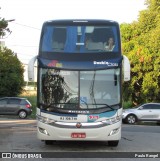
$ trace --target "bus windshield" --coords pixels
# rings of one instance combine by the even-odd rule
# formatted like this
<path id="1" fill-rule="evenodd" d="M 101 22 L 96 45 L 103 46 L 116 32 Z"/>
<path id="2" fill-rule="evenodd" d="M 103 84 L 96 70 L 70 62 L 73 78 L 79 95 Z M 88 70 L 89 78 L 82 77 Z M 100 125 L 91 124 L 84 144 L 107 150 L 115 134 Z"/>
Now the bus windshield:
<path id="1" fill-rule="evenodd" d="M 40 52 L 46 52 L 59 53 L 57 52 L 64 53 L 83 53 L 104 52 L 119 52 L 120 50 L 120 46 L 119 42 L 120 42 L 119 37 L 117 37 L 118 33 L 117 34 L 118 30 L 116 26 L 107 25 L 105 26 L 61 26 L 57 26 L 50 24 L 43 26 L 43 28 L 41 38 L 41 43 Z"/>
<path id="2" fill-rule="evenodd" d="M 118 104 L 120 103 L 120 70 L 119 68 L 115 69 L 99 70 L 95 71 L 68 71 L 53 69 L 48 69 L 40 68 L 40 83 L 41 81 L 40 88 L 40 103 L 45 105 L 46 107 L 62 109 L 71 109 L 69 110 L 77 109 L 81 110 L 90 109 L 98 109 Z"/>

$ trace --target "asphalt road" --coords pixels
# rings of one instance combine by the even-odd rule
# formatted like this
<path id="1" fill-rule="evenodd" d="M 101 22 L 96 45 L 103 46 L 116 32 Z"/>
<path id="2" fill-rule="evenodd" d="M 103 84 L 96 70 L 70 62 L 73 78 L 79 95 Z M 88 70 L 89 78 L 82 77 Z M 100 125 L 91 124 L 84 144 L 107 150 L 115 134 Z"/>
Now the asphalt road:
<path id="1" fill-rule="evenodd" d="M 153 154 L 158 154 L 155 152 L 160 152 L 160 126 L 132 125 L 122 125 L 122 138 L 118 146 L 119 147 L 109 147 L 106 142 L 79 142 L 59 141 L 52 144 L 54 145 L 45 145 L 45 143 L 37 139 L 36 134 L 36 121 L 28 119 L 24 120 L 20 120 L 15 118 L 7 119 L 0 117 L 0 152 L 15 152 L 19 153 L 26 152 L 33 152 L 37 153 L 46 152 L 59 154 L 59 160 L 65 160 L 60 156 L 63 155 L 67 157 L 66 152 L 69 152 L 69 154 L 73 155 L 72 152 L 75 152 L 75 154 L 85 156 L 86 153 L 96 156 L 95 154 L 102 153 L 104 152 L 109 155 L 115 154 L 119 154 L 118 151 L 123 153 L 119 153 L 123 155 L 128 155 L 127 151 L 128 152 L 133 152 L 135 156 L 137 152 L 143 153 L 150 152 Z M 104 159 L 103 158 L 98 159 L 94 159 L 100 161 Z M 144 159 L 140 157 L 138 160 Z M 89 158 L 84 160 L 89 161 Z M 111 159 L 116 160 L 115 157 Z M 153 160 L 159 160 L 158 158 Z M 75 160 L 78 160 L 79 156 L 78 158 Z M 121 161 L 121 159 L 118 160 Z M 46 159 L 49 160 L 51 159 Z"/>

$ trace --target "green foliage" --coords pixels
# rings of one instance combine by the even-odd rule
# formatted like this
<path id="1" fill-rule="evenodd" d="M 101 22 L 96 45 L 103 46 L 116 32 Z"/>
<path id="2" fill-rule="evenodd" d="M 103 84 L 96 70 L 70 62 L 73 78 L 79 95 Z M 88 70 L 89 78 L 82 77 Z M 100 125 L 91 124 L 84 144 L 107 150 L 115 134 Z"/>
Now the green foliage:
<path id="1" fill-rule="evenodd" d="M 138 22 L 134 22 L 130 24 L 121 24 L 122 42 L 122 48 L 123 52 L 129 59 L 131 63 L 131 82 L 127 83 L 124 83 L 123 87 L 124 95 L 123 97 L 125 101 L 131 99 L 133 104 L 137 104 L 145 102 L 153 102 L 160 101 L 160 46 L 159 48 L 160 42 L 160 0 L 147 0 L 146 3 L 149 7 L 147 9 L 140 12 L 139 18 Z"/>
<path id="2" fill-rule="evenodd" d="M 30 96 L 21 96 L 27 98 L 30 102 L 32 105 L 32 113 L 30 117 L 34 119 L 36 118 L 36 109 L 37 105 L 36 107 L 37 103 L 37 96 L 34 95 Z"/>
<path id="3" fill-rule="evenodd" d="M 134 107 L 133 106 L 131 101 L 129 100 L 130 101 L 123 102 L 123 108 L 126 109 Z"/>
<path id="4" fill-rule="evenodd" d="M 21 63 L 14 53 L 9 49 L 5 48 L 2 51 L 0 48 L 0 64 L 1 62 L 0 69 L 0 97 L 7 96 L 16 96 L 21 93 L 23 85 L 24 85 L 24 80 L 23 75 L 24 69 Z"/>
<path id="5" fill-rule="evenodd" d="M 9 28 L 6 27 L 8 27 L 8 23 L 5 19 L 0 17 L 0 37 L 1 37 L 5 36 L 7 32 L 10 32 Z M 1 8 L 0 7 L 0 9 L 1 9 Z"/>
<path id="6" fill-rule="evenodd" d="M 10 31 L 8 27 L 7 29 L 8 23 L 4 18 L 2 20 L 0 16 L 0 36 L 2 36 L 2 37 L 6 35 L 7 32 L 11 32 Z"/>

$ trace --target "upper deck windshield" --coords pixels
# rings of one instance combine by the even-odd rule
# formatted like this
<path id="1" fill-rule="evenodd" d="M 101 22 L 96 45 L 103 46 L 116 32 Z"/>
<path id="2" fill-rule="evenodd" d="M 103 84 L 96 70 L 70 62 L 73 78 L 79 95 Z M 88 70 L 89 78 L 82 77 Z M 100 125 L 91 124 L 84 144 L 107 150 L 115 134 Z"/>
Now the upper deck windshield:
<path id="1" fill-rule="evenodd" d="M 49 25 L 44 25 L 41 37 L 41 43 L 40 52 L 65 53 L 83 53 L 104 52 L 119 52 L 120 50 L 120 44 L 118 27 L 117 26 L 109 25 L 102 25 L 90 26 L 92 25 L 86 26 L 78 26 L 74 25 L 74 26 L 57 25 L 47 24 Z"/>

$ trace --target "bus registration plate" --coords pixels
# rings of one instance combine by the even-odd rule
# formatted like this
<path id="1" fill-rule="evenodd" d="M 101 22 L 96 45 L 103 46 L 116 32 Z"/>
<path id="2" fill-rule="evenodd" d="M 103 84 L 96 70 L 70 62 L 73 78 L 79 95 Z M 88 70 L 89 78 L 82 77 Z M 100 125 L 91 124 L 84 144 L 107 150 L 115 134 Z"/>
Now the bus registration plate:
<path id="1" fill-rule="evenodd" d="M 72 133 L 71 136 L 73 138 L 86 138 L 86 133 Z"/>
<path id="2" fill-rule="evenodd" d="M 60 120 L 69 121 L 77 121 L 77 117 L 62 117 L 61 115 Z"/>

